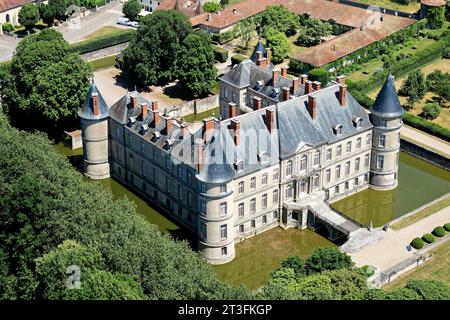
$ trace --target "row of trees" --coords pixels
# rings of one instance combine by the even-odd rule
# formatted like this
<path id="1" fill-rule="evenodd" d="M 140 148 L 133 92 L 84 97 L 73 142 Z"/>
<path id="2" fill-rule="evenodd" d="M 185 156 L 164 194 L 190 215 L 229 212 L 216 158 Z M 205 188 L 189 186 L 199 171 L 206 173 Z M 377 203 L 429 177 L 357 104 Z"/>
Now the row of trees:
<path id="1" fill-rule="evenodd" d="M 194 32 L 188 19 L 180 12 L 173 10 L 167 11 L 158 11 L 141 19 L 139 27 L 129 46 L 124 52 L 121 68 L 130 81 L 141 87 L 146 87 L 150 85 L 160 85 L 178 79 L 181 85 L 186 88 L 191 95 L 195 97 L 207 94 L 214 87 L 217 75 L 217 71 L 214 64 L 214 54 L 210 36 L 202 31 Z"/>

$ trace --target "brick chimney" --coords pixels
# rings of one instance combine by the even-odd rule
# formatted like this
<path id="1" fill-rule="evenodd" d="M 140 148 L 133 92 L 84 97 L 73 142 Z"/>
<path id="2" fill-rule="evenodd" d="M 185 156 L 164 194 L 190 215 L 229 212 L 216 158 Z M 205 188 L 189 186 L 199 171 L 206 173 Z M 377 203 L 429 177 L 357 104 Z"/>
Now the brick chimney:
<path id="1" fill-rule="evenodd" d="M 154 111 L 158 110 L 158 101 L 152 101 L 152 111 Z"/>
<path id="2" fill-rule="evenodd" d="M 296 94 L 294 93 L 298 92 L 299 88 L 299 79 L 300 78 L 296 77 L 292 79 L 292 94 Z"/>
<path id="3" fill-rule="evenodd" d="M 301 78 L 300 82 L 302 86 L 305 86 L 306 84 L 307 79 L 308 81 L 308 76 L 307 74 L 303 74 L 302 76 L 301 74 Z"/>
<path id="4" fill-rule="evenodd" d="M 256 110 L 260 110 L 262 106 L 262 100 L 261 98 L 257 96 L 253 96 L 253 109 Z"/>
<path id="5" fill-rule="evenodd" d="M 238 146 L 240 145 L 240 121 L 235 119 L 236 120 L 231 120 L 231 129 L 233 132 L 233 136 L 235 145 Z"/>
<path id="6" fill-rule="evenodd" d="M 142 103 L 141 106 L 141 115 L 142 121 L 146 121 L 145 120 L 147 116 L 148 110 L 148 104 L 146 103 Z"/>
<path id="7" fill-rule="evenodd" d="M 267 48 L 266 50 L 267 54 L 266 55 L 267 61 L 267 65 L 269 65 L 271 61 L 272 53 L 271 48 Z"/>
<path id="8" fill-rule="evenodd" d="M 286 77 L 288 72 L 288 68 L 286 67 L 282 67 L 281 70 L 281 76 Z"/>
<path id="9" fill-rule="evenodd" d="M 346 84 L 340 84 L 339 87 L 339 101 L 342 107 L 345 107 L 346 105 L 347 86 Z"/>
<path id="10" fill-rule="evenodd" d="M 202 170 L 204 161 L 204 140 L 199 138 L 195 140 L 195 150 L 197 154 L 197 167 L 199 174 Z"/>
<path id="11" fill-rule="evenodd" d="M 310 115 L 313 120 L 315 120 L 317 116 L 317 100 L 316 96 L 312 95 L 309 95 L 308 97 L 308 101 L 307 108 Z"/>
<path id="12" fill-rule="evenodd" d="M 338 84 L 343 85 L 347 84 L 346 83 L 346 77 L 343 75 L 341 75 L 336 78 Z"/>
<path id="13" fill-rule="evenodd" d="M 166 134 L 169 134 L 173 128 L 173 119 L 171 118 L 165 118 L 165 130 Z"/>
<path id="14" fill-rule="evenodd" d="M 306 80 L 305 83 L 305 94 L 308 94 L 312 92 L 313 91 L 312 88 L 312 82 L 310 80 Z"/>
<path id="15" fill-rule="evenodd" d="M 275 128 L 275 110 L 271 107 L 270 107 L 266 109 L 266 123 L 269 133 L 272 133 Z"/>
<path id="16" fill-rule="evenodd" d="M 99 111 L 98 94 L 95 92 L 93 92 L 91 96 L 92 101 L 92 105 L 93 111 L 94 116 L 98 116 L 99 115 Z"/>
<path id="17" fill-rule="evenodd" d="M 213 133 L 214 127 L 214 118 L 210 117 L 208 118 L 203 120 L 203 138 L 205 142 L 209 142 Z"/>
<path id="18" fill-rule="evenodd" d="M 282 90 L 282 97 L 283 101 L 286 101 L 290 99 L 290 88 L 286 87 L 285 86 Z"/>
<path id="19" fill-rule="evenodd" d="M 137 107 L 138 105 L 138 99 L 137 95 L 132 95 L 131 98 L 131 105 L 133 109 Z"/>
<path id="20" fill-rule="evenodd" d="M 272 71 L 272 84 L 274 87 L 278 79 L 278 72 L 276 71 Z"/>
<path id="21" fill-rule="evenodd" d="M 231 101 L 228 105 L 228 109 L 229 113 L 228 117 L 231 118 L 235 117 L 237 114 L 237 107 L 236 103 L 232 102 Z"/>
<path id="22" fill-rule="evenodd" d="M 313 90 L 316 91 L 320 91 L 321 89 L 321 83 L 318 81 L 314 81 L 312 84 Z"/>
<path id="23" fill-rule="evenodd" d="M 268 65 L 267 59 L 266 58 L 262 58 L 262 59 L 257 60 L 257 65 L 261 67 L 262 68 L 266 69 Z"/>
<path id="24" fill-rule="evenodd" d="M 160 121 L 160 115 L 158 110 L 154 110 L 156 111 L 152 111 L 154 116 L 154 118 L 153 123 L 155 129 L 158 125 Z"/>

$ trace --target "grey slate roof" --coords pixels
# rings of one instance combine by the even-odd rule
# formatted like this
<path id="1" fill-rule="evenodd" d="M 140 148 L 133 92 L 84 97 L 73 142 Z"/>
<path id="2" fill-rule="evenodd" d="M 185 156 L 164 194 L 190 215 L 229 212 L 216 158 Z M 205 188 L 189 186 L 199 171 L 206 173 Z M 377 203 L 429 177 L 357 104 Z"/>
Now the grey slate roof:
<path id="1" fill-rule="evenodd" d="M 404 111 L 402 107 L 398 98 L 397 92 L 395 86 L 393 74 L 389 74 L 382 88 L 377 97 L 375 102 L 370 110 L 375 115 L 383 117 L 399 117 L 403 115 Z"/>
<path id="2" fill-rule="evenodd" d="M 265 47 L 262 42 L 262 38 L 260 36 L 257 44 L 250 58 L 255 64 L 257 61 L 257 52 L 260 51 L 265 59 L 266 57 L 267 59 L 267 51 Z M 268 67 L 269 70 L 273 70 L 274 68 L 272 61 L 270 61 Z"/>
<path id="3" fill-rule="evenodd" d="M 102 96 L 94 83 L 92 83 L 88 92 L 87 97 L 82 107 L 79 111 L 78 114 L 80 118 L 90 120 L 99 120 L 107 118 L 109 114 L 108 107 Z M 93 94 L 98 94 L 99 111 L 99 115 L 95 116 L 93 112 L 92 99 Z"/>

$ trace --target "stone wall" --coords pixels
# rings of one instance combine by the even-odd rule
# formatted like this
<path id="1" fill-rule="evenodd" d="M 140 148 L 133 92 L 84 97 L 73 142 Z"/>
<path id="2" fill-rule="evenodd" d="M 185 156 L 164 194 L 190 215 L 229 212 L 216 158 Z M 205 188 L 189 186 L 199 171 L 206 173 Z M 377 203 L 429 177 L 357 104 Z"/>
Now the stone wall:
<path id="1" fill-rule="evenodd" d="M 183 117 L 192 114 L 197 114 L 211 110 L 219 106 L 219 95 L 214 95 L 201 99 L 189 101 L 181 105 L 175 106 L 171 108 L 166 108 L 168 109 L 164 110 L 172 116 L 177 117 Z"/>
<path id="2" fill-rule="evenodd" d="M 446 170 L 450 171 L 450 159 L 431 150 L 425 148 L 404 139 L 401 139 L 401 150 L 405 152 L 423 160 L 431 163 Z"/>

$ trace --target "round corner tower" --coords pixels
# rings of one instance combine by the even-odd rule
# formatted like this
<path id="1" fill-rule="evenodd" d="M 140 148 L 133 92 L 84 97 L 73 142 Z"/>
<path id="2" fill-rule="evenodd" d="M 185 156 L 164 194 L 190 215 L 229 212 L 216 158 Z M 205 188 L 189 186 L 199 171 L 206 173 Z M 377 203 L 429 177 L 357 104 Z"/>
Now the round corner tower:
<path id="1" fill-rule="evenodd" d="M 373 125 L 372 150 L 370 173 L 370 187 L 377 190 L 389 190 L 397 187 L 398 175 L 398 165 L 400 146 L 400 130 L 402 126 L 402 117 L 404 110 L 400 104 L 394 82 L 394 77 L 390 74 L 387 78 L 374 104 L 371 109 L 370 120 Z"/>
<path id="2" fill-rule="evenodd" d="M 81 109 L 78 114 L 80 118 L 82 135 L 83 149 L 84 174 L 91 179 L 102 179 L 110 177 L 109 152 L 108 127 L 108 121 L 109 113 L 107 105 L 98 90 L 94 82 L 90 88 L 88 95 Z"/>

